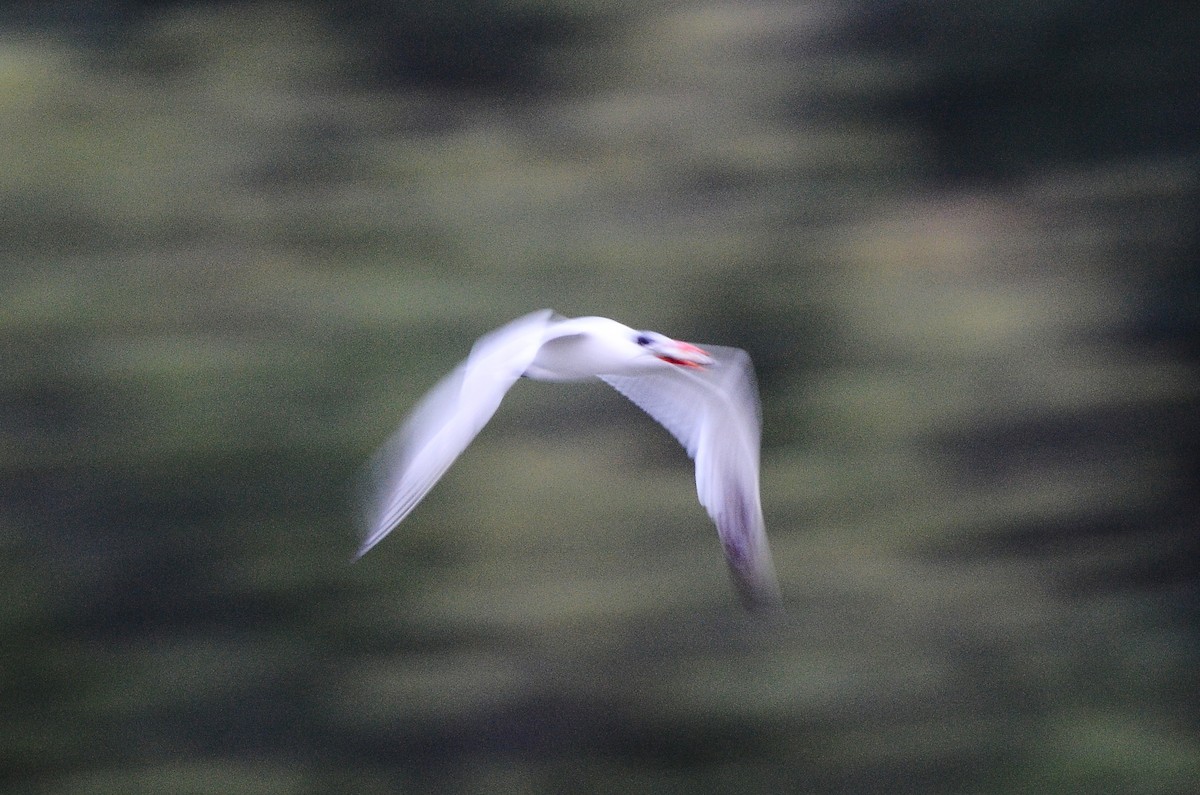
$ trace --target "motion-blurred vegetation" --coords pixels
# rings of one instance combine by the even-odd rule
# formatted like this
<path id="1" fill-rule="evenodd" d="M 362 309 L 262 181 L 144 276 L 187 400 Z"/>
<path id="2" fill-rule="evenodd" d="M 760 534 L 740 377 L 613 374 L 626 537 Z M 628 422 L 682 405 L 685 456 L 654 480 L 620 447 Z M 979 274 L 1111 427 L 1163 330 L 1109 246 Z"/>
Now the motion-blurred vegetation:
<path id="1" fill-rule="evenodd" d="M 1066 792 L 1193 793 L 1200 783 L 1197 689 L 1197 377 L 1200 13 L 1185 4 L 1094 2 L 653 2 L 630 11 L 605 1 L 16 3 L 0 11 L 0 666 L 0 788 L 13 792 Z M 649 420 L 601 386 L 519 384 L 485 433 L 402 529 L 355 566 L 354 484 L 363 464 L 417 398 L 488 329 L 542 305 L 748 349 L 758 365 L 764 404 L 763 499 L 790 615 L 763 626 L 740 614 L 683 452 Z"/>

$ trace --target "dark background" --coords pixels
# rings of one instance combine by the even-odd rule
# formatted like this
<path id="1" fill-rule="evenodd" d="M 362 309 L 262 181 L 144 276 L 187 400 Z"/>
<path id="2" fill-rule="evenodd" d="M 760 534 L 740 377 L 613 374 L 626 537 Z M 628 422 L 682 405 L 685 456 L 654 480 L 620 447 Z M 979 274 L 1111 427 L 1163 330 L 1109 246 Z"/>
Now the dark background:
<path id="1" fill-rule="evenodd" d="M 1191 793 L 1200 788 L 1197 682 L 1197 226 L 1200 221 L 1200 13 L 1187 3 L 703 2 L 604 2 L 99 3 L 6 3 L 0 27 L 0 790 L 24 793 L 708 792 Z M 740 612 L 685 457 L 665 432 L 601 385 L 518 384 L 489 428 L 399 531 L 356 565 L 355 483 L 372 451 L 480 333 L 543 305 L 751 351 L 764 402 L 763 499 L 789 614 L 764 624 Z"/>

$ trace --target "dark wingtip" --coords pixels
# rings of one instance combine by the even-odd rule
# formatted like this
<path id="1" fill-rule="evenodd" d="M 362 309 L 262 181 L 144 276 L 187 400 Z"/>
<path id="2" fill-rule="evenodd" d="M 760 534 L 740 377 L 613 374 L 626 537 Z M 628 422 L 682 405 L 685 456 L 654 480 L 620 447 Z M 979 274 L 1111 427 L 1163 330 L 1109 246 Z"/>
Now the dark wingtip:
<path id="1" fill-rule="evenodd" d="M 741 602 L 746 611 L 755 616 L 766 617 L 784 615 L 785 609 L 781 593 L 775 581 L 765 582 L 758 582 L 747 579 L 738 572 L 733 571 L 733 580 Z"/>
<path id="2" fill-rule="evenodd" d="M 764 615 L 783 613 L 783 601 L 769 553 L 764 549 L 751 547 L 744 534 L 726 534 L 721 541 L 731 577 L 743 605 L 748 612 Z"/>

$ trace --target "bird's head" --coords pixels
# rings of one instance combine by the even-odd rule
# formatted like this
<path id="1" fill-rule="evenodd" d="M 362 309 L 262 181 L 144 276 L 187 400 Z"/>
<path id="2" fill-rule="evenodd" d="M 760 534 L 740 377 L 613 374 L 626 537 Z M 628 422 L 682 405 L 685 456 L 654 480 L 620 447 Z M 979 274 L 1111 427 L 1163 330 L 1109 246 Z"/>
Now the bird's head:
<path id="1" fill-rule="evenodd" d="M 655 332 L 647 331 L 640 331 L 635 338 L 636 344 L 661 360 L 677 366 L 693 368 L 700 368 L 713 364 L 715 360 L 705 351 L 699 347 L 690 343 L 676 340 Z"/>

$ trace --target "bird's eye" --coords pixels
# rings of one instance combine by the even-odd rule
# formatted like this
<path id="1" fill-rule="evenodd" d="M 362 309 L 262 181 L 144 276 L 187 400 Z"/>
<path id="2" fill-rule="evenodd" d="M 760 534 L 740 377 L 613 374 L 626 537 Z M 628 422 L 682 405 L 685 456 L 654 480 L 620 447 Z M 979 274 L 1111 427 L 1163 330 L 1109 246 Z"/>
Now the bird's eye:
<path id="1" fill-rule="evenodd" d="M 651 344 L 652 340 L 648 335 L 644 334 L 639 334 L 635 341 L 637 345 L 642 346 L 647 346 Z"/>

